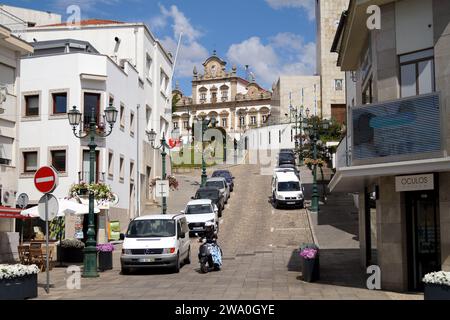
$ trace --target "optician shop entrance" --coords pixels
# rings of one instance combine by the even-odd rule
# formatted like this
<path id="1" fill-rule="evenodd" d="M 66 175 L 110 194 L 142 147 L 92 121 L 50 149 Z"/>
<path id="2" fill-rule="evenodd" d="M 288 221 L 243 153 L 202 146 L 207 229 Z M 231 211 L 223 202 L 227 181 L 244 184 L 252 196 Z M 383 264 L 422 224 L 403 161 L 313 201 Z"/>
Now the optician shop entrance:
<path id="1" fill-rule="evenodd" d="M 411 291 L 423 291 L 424 286 L 422 280 L 424 276 L 428 273 L 441 270 L 440 234 L 439 217 L 439 190 L 438 175 L 430 174 L 423 175 L 396 177 L 396 186 L 397 192 L 404 192 L 405 196 L 406 230 L 407 241 L 408 275 L 408 289 Z"/>

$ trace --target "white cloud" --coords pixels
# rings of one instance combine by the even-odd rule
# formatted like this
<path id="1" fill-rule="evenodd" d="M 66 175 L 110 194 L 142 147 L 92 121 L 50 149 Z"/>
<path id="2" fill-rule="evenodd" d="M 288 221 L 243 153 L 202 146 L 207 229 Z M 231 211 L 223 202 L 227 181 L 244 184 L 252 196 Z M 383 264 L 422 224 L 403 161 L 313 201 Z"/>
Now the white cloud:
<path id="1" fill-rule="evenodd" d="M 280 75 L 311 75 L 315 72 L 316 56 L 316 47 L 314 42 L 305 43 L 301 36 L 291 33 L 280 33 L 268 39 L 268 43 L 264 44 L 259 37 L 252 37 L 240 43 L 231 45 L 227 53 L 227 57 L 229 61 L 242 67 L 249 64 L 251 71 L 256 75 L 256 81 L 266 87 L 270 88 L 273 82 L 275 82 Z"/>
<path id="2" fill-rule="evenodd" d="M 168 8 L 160 4 L 159 6 L 161 14 L 152 18 L 150 21 L 150 27 L 153 29 L 160 29 L 165 27 L 171 22 L 172 36 L 167 36 L 160 41 L 166 49 L 174 54 L 176 53 L 177 46 L 180 34 L 183 35 L 176 66 L 175 75 L 182 78 L 192 76 L 193 67 L 196 66 L 199 71 L 201 71 L 201 65 L 208 56 L 208 51 L 198 40 L 202 35 L 203 33 L 192 25 L 188 18 L 179 10 L 177 6 L 173 5 Z"/>
<path id="3" fill-rule="evenodd" d="M 275 9 L 290 8 L 298 8 L 303 9 L 307 12 L 309 20 L 313 20 L 315 17 L 315 1 L 313 0 L 266 0 L 267 4 L 271 7 Z"/>

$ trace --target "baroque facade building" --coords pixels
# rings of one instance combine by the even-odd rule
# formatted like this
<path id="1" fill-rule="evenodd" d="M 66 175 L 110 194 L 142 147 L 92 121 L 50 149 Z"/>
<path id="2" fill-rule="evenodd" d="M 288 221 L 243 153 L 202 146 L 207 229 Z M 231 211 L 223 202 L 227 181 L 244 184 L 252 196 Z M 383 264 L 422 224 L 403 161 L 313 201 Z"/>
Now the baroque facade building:
<path id="1" fill-rule="evenodd" d="M 203 63 L 204 73 L 200 74 L 194 66 L 192 82 L 192 97 L 185 96 L 177 86 L 172 95 L 176 101 L 176 108 L 172 118 L 174 128 L 180 128 L 181 134 L 185 142 L 190 141 L 192 125 L 198 118 L 207 117 L 214 117 L 217 122 L 217 127 L 223 128 L 230 137 L 239 141 L 242 136 L 248 129 L 260 127 L 266 123 L 271 115 L 271 105 L 272 93 L 259 86 L 253 79 L 249 81 L 237 76 L 237 67 L 233 66 L 230 72 L 226 70 L 226 62 L 219 58 L 215 53 Z"/>

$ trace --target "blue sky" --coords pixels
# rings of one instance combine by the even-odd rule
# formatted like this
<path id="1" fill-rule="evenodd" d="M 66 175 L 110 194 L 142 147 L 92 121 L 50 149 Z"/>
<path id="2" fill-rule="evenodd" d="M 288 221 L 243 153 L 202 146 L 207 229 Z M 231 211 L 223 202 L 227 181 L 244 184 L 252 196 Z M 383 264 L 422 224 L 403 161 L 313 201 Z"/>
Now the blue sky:
<path id="1" fill-rule="evenodd" d="M 83 19 L 88 18 L 98 18 L 134 22 L 145 22 L 168 50 L 175 53 L 179 34 L 183 31 L 183 39 L 175 75 L 175 81 L 179 81 L 184 94 L 190 95 L 192 70 L 195 64 L 202 71 L 201 63 L 216 50 L 218 55 L 228 62 L 228 68 L 236 64 L 241 75 L 245 77 L 244 68 L 248 64 L 256 79 L 263 86 L 269 90 L 280 74 L 315 74 L 315 37 L 314 0 L 171 0 L 57 0 L 41 1 L 21 0 L 5 1 L 1 3 L 58 13 L 63 15 L 63 21 L 67 18 L 66 7 L 75 4 L 80 6 Z"/>

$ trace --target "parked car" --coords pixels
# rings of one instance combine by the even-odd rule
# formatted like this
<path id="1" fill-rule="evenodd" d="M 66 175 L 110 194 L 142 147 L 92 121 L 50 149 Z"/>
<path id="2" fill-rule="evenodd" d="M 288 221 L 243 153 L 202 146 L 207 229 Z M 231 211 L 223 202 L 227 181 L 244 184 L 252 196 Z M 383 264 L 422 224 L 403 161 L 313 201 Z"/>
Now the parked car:
<path id="1" fill-rule="evenodd" d="M 230 190 L 230 192 L 233 192 L 234 190 L 234 181 L 235 177 L 233 177 L 230 171 L 226 170 L 217 170 L 213 172 L 212 177 L 221 177 L 225 178 L 229 186 Z"/>
<path id="2" fill-rule="evenodd" d="M 300 173 L 295 165 L 291 164 L 284 164 L 274 169 L 276 170 L 273 171 L 278 172 L 294 172 L 299 178 L 300 180 Z"/>
<path id="3" fill-rule="evenodd" d="M 215 177 L 217 178 L 211 178 L 207 179 L 205 186 L 207 187 L 218 188 L 223 195 L 225 200 L 225 204 L 229 202 L 228 201 L 230 197 L 230 190 L 227 182 L 225 178 L 219 177 Z"/>
<path id="4" fill-rule="evenodd" d="M 295 157 L 295 153 L 294 150 L 290 149 L 280 149 L 279 154 L 285 153 L 294 155 Z"/>
<path id="5" fill-rule="evenodd" d="M 276 172 L 272 180 L 272 197 L 274 205 L 277 209 L 281 206 L 285 206 L 304 207 L 304 190 L 298 177 L 292 172 Z"/>
<path id="6" fill-rule="evenodd" d="M 203 199 L 208 199 L 212 200 L 212 203 L 216 205 L 218 208 L 218 213 L 219 217 L 222 217 L 222 213 L 225 206 L 225 198 L 217 188 L 205 187 L 203 187 L 198 189 L 194 197 L 192 197 L 192 200 Z"/>
<path id="7" fill-rule="evenodd" d="M 129 274 L 131 269 L 138 268 L 165 267 L 172 268 L 174 272 L 178 273 L 180 269 L 182 260 L 186 264 L 190 264 L 190 249 L 189 228 L 185 214 L 169 214 L 167 215 L 149 215 L 136 218 L 130 222 L 127 232 L 124 238 L 121 260 L 121 266 L 122 274 Z"/>
<path id="8" fill-rule="evenodd" d="M 294 155 L 287 153 L 280 153 L 278 159 L 278 165 L 280 166 L 286 164 L 290 164 L 295 165 L 296 163 L 295 159 L 295 155 Z"/>
<path id="9" fill-rule="evenodd" d="M 201 234 L 205 232 L 205 223 L 210 222 L 214 223 L 217 232 L 219 227 L 218 207 L 209 199 L 201 199 L 199 200 L 195 200 L 188 202 L 184 211 L 180 212 L 186 215 L 187 222 L 189 227 L 190 235 L 197 233 Z"/>

